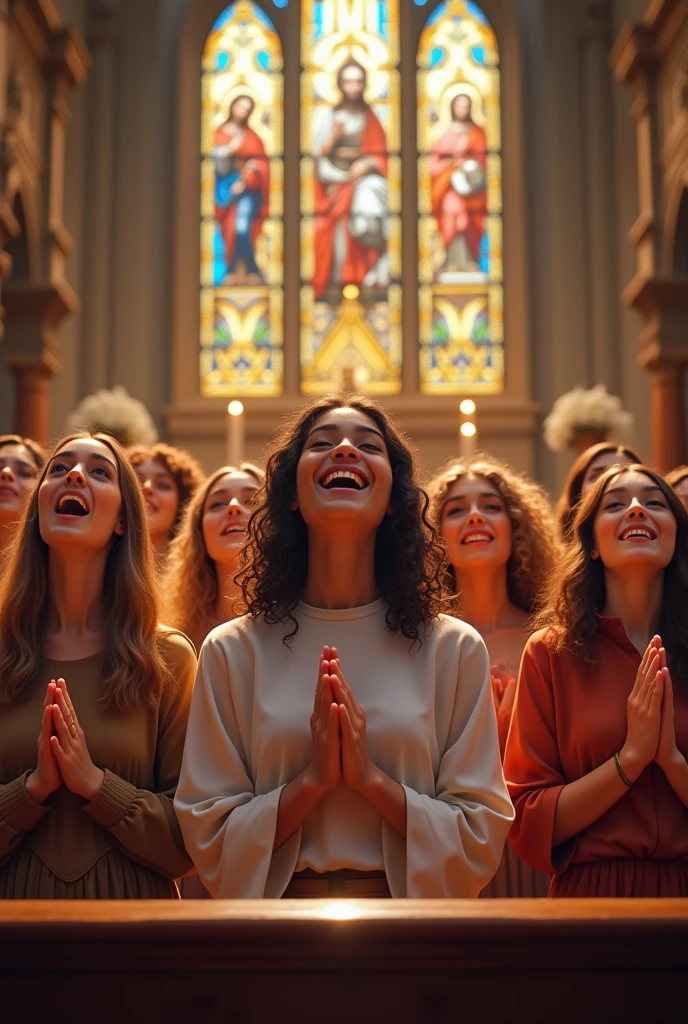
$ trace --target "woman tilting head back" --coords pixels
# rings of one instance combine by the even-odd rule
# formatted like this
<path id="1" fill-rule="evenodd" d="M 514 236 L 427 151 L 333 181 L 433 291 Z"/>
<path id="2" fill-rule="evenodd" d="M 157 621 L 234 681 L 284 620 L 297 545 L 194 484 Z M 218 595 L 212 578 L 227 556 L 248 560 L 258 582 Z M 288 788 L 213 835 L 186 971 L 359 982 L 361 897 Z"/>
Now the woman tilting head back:
<path id="1" fill-rule="evenodd" d="M 213 630 L 202 648 L 176 811 L 202 880 L 216 897 L 327 896 L 338 886 L 340 895 L 414 896 L 475 895 L 496 869 L 512 812 L 503 786 L 485 646 L 471 627 L 440 613 L 442 555 L 426 516 L 428 499 L 415 481 L 412 453 L 381 407 L 367 399 L 335 396 L 314 402 L 286 428 L 268 461 L 263 497 L 248 523 L 247 565 L 240 575 L 249 614 Z"/>
<path id="2" fill-rule="evenodd" d="M 195 659 L 189 640 L 159 628 L 152 556 L 142 495 L 133 467 L 116 441 L 101 433 L 76 433 L 57 443 L 32 492 L 0 590 L 0 843 L 4 852 L 0 873 L 0 897 L 97 898 L 169 897 L 178 894 L 173 880 L 190 868 L 171 808 L 181 757 Z"/>
<path id="3" fill-rule="evenodd" d="M 602 474 L 613 465 L 640 464 L 643 459 L 630 447 L 609 442 L 601 442 L 587 449 L 579 455 L 570 470 L 556 506 L 556 514 L 560 530 L 561 539 L 566 543 L 571 539 L 574 519 L 580 503 Z"/>
<path id="4" fill-rule="evenodd" d="M 550 894 L 561 896 L 688 896 L 688 762 L 688 628 L 684 614 L 688 601 L 688 514 L 677 496 L 659 474 L 644 466 L 629 465 L 607 470 L 584 499 L 574 521 L 573 538 L 559 570 L 552 578 L 546 602 L 524 653 L 505 759 L 505 772 L 517 813 L 511 840 L 527 862 L 555 873 Z"/>

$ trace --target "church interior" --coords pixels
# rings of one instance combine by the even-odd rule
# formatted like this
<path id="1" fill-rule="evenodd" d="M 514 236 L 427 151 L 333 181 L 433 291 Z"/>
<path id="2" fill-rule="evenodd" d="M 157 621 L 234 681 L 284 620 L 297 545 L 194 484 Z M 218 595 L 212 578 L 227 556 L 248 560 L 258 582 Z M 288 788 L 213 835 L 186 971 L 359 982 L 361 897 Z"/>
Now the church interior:
<path id="1" fill-rule="evenodd" d="M 206 473 L 245 461 L 261 466 L 282 421 L 314 398 L 336 392 L 370 395 L 388 409 L 418 455 L 421 477 L 428 481 L 449 458 L 485 452 L 533 478 L 555 502 L 577 455 L 598 441 L 628 444 L 662 474 L 688 462 L 688 2 L 677 0 L 0 0 L 0 433 L 32 438 L 47 448 L 77 423 L 115 424 L 130 444 L 160 441 L 189 452 Z M 613 1019 L 676 1020 L 688 945 L 688 917 L 677 899 L 617 912 L 609 899 L 593 909 L 480 907 L 453 913 L 434 900 L 408 909 L 262 909 L 181 902 L 176 909 L 86 908 L 67 922 L 62 910 L 0 911 L 0 977 L 13 980 L 13 1020 L 37 1020 L 45 1003 L 38 970 L 45 962 L 75 1021 L 121 1019 L 121 997 L 105 1008 L 102 993 L 115 977 L 138 1003 L 131 1020 L 261 1020 L 306 998 L 333 1019 L 449 1020 L 456 1011 L 455 983 L 459 979 L 472 1020 L 565 1020 Z M 228 1017 L 223 978 L 236 987 L 236 1017 Z M 492 1014 L 484 1008 L 485 981 L 497 993 Z M 70 984 L 79 985 L 85 1005 L 74 1009 Z M 301 1006 L 299 1020 L 323 1019 Z"/>

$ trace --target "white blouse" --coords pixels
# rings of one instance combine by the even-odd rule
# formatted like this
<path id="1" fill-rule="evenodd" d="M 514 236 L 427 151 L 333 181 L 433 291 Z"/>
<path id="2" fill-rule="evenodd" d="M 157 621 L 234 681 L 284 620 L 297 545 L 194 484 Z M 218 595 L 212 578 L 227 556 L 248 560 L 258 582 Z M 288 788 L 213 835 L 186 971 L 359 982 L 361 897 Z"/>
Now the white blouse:
<path id="1" fill-rule="evenodd" d="M 442 614 L 419 648 L 386 628 L 383 600 L 364 606 L 337 611 L 300 604 L 293 614 L 300 626 L 290 649 L 281 642 L 290 627 L 242 617 L 212 630 L 201 650 L 175 807 L 187 848 L 207 889 L 218 898 L 281 897 L 295 870 L 384 870 L 393 897 L 475 897 L 496 872 L 514 812 L 503 780 L 486 647 L 472 626 Z M 273 849 L 280 790 L 307 766 L 311 752 L 310 719 L 323 644 L 337 647 L 344 675 L 366 713 L 369 754 L 376 765 L 405 788 L 408 834 L 405 840 L 359 795 L 342 782 L 322 799 L 300 827 L 277 851 Z"/>

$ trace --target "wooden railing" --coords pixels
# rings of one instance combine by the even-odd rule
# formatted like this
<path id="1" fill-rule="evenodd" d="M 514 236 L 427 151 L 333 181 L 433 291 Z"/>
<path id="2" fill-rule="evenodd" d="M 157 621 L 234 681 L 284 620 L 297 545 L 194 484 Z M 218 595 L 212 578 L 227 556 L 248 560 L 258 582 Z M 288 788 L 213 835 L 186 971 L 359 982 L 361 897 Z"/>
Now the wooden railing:
<path id="1" fill-rule="evenodd" d="M 460 1024 L 488 1021 L 592 1024 L 597 1021 L 688 1022 L 688 900 L 599 900 L 564 901 L 252 901 L 0 902 L 0 1020 L 9 1024 L 42 1021 L 78 1024 L 207 1022 L 320 1022 L 324 1024 L 444 1021 Z"/>

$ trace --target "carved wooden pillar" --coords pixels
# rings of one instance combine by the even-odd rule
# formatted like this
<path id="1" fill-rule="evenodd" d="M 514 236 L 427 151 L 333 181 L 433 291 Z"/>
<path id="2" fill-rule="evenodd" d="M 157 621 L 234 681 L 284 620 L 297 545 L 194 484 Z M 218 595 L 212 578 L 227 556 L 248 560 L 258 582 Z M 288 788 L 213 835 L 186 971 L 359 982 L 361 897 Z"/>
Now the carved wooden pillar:
<path id="1" fill-rule="evenodd" d="M 637 251 L 637 273 L 622 294 L 625 302 L 639 311 L 644 321 L 639 341 L 639 362 L 651 374 L 652 460 L 664 471 L 686 462 L 685 370 L 688 363 L 688 274 L 676 270 L 671 242 L 675 235 L 681 196 L 688 177 L 688 98 L 686 94 L 688 38 L 688 5 L 680 0 L 653 0 L 642 24 L 624 26 L 611 57 L 617 80 L 630 84 L 637 93 L 632 112 L 637 124 L 638 158 L 639 215 L 628 236 Z"/>
<path id="2" fill-rule="evenodd" d="M 78 309 L 78 298 L 65 279 L 65 263 L 73 242 L 63 223 L 65 132 L 70 116 L 65 97 L 68 90 L 84 81 L 89 61 L 88 52 L 79 34 L 61 25 L 52 0 L 15 0 L 9 25 L 10 76 L 16 95 L 4 132 L 13 157 L 7 191 L 8 203 L 20 194 L 25 217 L 23 228 L 27 233 L 28 263 L 21 280 L 9 278 L 3 290 L 5 313 L 4 357 L 16 380 L 15 426 L 18 431 L 43 443 L 50 441 L 49 382 L 61 367 L 58 328 L 64 317 Z"/>

